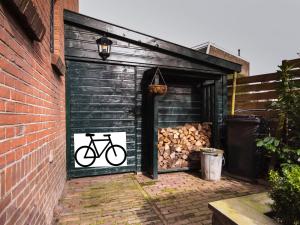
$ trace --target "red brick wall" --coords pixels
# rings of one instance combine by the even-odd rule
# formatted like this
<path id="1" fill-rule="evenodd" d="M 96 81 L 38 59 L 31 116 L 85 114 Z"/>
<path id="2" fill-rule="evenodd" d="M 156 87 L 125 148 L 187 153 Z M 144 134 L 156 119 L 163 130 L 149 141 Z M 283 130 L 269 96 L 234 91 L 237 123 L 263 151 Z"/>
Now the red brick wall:
<path id="1" fill-rule="evenodd" d="M 61 21 L 63 21 L 63 17 L 64 1 L 62 0 L 57 0 L 55 1 L 54 10 L 54 53 L 57 54 L 64 60 L 64 27 Z"/>
<path id="2" fill-rule="evenodd" d="M 64 8 L 72 11 L 79 12 L 79 0 L 64 0 Z"/>
<path id="3" fill-rule="evenodd" d="M 51 224 L 53 209 L 59 198 L 64 186 L 66 177 L 65 108 L 65 81 L 64 76 L 59 76 L 53 72 L 51 65 L 50 40 L 50 1 L 33 0 L 37 9 L 47 27 L 46 32 L 41 42 L 32 41 L 21 28 L 20 24 L 4 6 L 0 3 L 0 142 L 0 224 Z M 63 0 L 57 0 L 55 4 L 55 52 L 63 58 Z M 74 9 L 78 9 L 78 0 L 74 0 Z"/>

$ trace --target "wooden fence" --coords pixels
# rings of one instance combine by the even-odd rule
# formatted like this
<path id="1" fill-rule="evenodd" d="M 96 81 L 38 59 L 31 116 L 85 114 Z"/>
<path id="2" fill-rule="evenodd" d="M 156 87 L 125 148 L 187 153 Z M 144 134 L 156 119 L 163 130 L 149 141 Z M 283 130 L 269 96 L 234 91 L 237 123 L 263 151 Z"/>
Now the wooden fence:
<path id="1" fill-rule="evenodd" d="M 265 74 L 253 76 L 237 78 L 236 84 L 235 107 L 235 115 L 255 115 L 262 116 L 267 119 L 273 119 L 277 117 L 275 112 L 269 109 L 270 103 L 278 98 L 277 88 L 279 87 L 279 80 L 280 78 L 278 73 L 268 73 L 270 74 Z M 297 59 L 286 61 L 289 65 L 295 65 L 295 69 L 291 72 L 295 75 L 295 82 L 300 86 L 300 58 Z M 233 81 L 231 78 L 228 82 L 228 99 L 229 113 L 231 110 L 231 101 L 233 89 Z"/>

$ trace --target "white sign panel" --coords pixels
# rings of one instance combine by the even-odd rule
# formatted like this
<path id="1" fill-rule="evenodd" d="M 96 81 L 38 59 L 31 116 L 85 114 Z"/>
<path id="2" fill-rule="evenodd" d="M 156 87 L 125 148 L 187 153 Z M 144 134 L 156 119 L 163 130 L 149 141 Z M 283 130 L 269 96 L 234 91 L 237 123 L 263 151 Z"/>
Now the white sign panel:
<path id="1" fill-rule="evenodd" d="M 126 132 L 114 132 L 112 133 L 82 133 L 74 134 L 74 152 L 75 166 L 76 168 L 89 167 L 108 167 L 123 166 L 127 166 L 127 157 L 126 136 Z"/>

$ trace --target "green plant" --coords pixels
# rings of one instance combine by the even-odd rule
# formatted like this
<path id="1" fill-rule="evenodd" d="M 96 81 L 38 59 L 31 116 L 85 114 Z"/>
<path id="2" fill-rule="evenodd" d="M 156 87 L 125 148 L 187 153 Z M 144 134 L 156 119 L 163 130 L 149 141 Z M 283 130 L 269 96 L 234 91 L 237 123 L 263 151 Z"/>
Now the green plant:
<path id="1" fill-rule="evenodd" d="M 264 149 L 265 149 L 270 153 L 275 153 L 278 147 L 279 147 L 280 141 L 279 139 L 278 141 L 278 139 L 274 137 L 269 136 L 262 139 L 259 139 L 257 142 L 257 147 L 264 147 Z"/>
<path id="2" fill-rule="evenodd" d="M 269 136 L 262 139 L 257 139 L 257 147 L 261 147 L 266 150 L 268 154 L 275 158 L 279 159 L 281 164 L 288 164 L 295 163 L 299 162 L 300 156 L 300 93 L 297 85 L 294 80 L 293 71 L 293 66 L 288 65 L 285 61 L 280 67 L 279 65 L 280 70 L 277 71 L 280 76 L 280 80 L 278 90 L 278 97 L 277 101 L 272 102 L 271 108 L 278 113 L 278 124 L 275 136 Z"/>
<path id="3" fill-rule="evenodd" d="M 281 172 L 270 171 L 269 175 L 270 185 L 271 183 L 270 197 L 275 201 L 271 206 L 275 214 L 275 218 L 281 223 L 287 225 L 300 225 L 300 165 L 288 165 L 283 167 Z"/>
<path id="4" fill-rule="evenodd" d="M 278 90 L 278 99 L 271 104 L 271 108 L 278 113 L 278 124 L 275 136 L 268 135 L 270 136 L 260 139 L 258 139 L 256 144 L 267 152 L 271 157 L 271 161 L 273 165 L 276 158 L 282 166 L 277 171 L 271 170 L 269 174 L 270 186 L 271 184 L 270 196 L 274 201 L 272 208 L 278 221 L 286 225 L 300 225 L 300 166 L 298 165 L 300 161 L 300 96 L 298 87 L 294 81 L 293 73 L 293 68 L 286 63 L 284 61 L 278 72 L 281 77 Z"/>
<path id="5" fill-rule="evenodd" d="M 292 145 L 299 141 L 300 133 L 299 123 L 300 121 L 300 97 L 299 90 L 297 90 L 298 87 L 295 82 L 293 72 L 294 67 L 289 65 L 285 61 L 281 66 L 279 66 L 280 70 L 276 71 L 280 74 L 280 81 L 278 89 L 278 99 L 271 104 L 272 109 L 277 111 L 279 116 L 277 129 L 276 136 L 282 140 L 285 144 Z"/>
<path id="6" fill-rule="evenodd" d="M 300 148 L 288 146 L 278 139 L 274 137 L 269 136 L 258 140 L 256 144 L 258 148 L 259 147 L 263 147 L 264 149 L 270 156 L 275 155 L 282 163 L 282 165 L 295 163 L 299 162 L 300 154 Z"/>

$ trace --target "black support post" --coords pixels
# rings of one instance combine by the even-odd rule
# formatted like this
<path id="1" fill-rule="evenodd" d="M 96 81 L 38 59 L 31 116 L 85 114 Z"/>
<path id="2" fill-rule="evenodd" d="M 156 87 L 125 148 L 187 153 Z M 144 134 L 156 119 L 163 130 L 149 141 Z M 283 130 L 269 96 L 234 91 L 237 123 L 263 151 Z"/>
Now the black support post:
<path id="1" fill-rule="evenodd" d="M 212 101 L 214 101 L 214 106 L 212 114 L 213 114 L 213 147 L 218 148 L 220 147 L 220 138 L 219 129 L 220 119 L 219 105 L 222 100 L 222 94 L 221 96 L 222 90 L 220 90 L 220 80 L 215 80 L 214 89 L 214 93 L 212 97 Z"/>
<path id="2" fill-rule="evenodd" d="M 158 151 L 157 147 L 158 141 L 158 103 L 160 96 L 158 95 L 154 95 L 153 98 L 153 158 L 152 175 L 153 179 L 157 179 L 158 177 Z M 159 84 L 159 77 L 156 77 L 155 80 L 155 84 Z"/>

